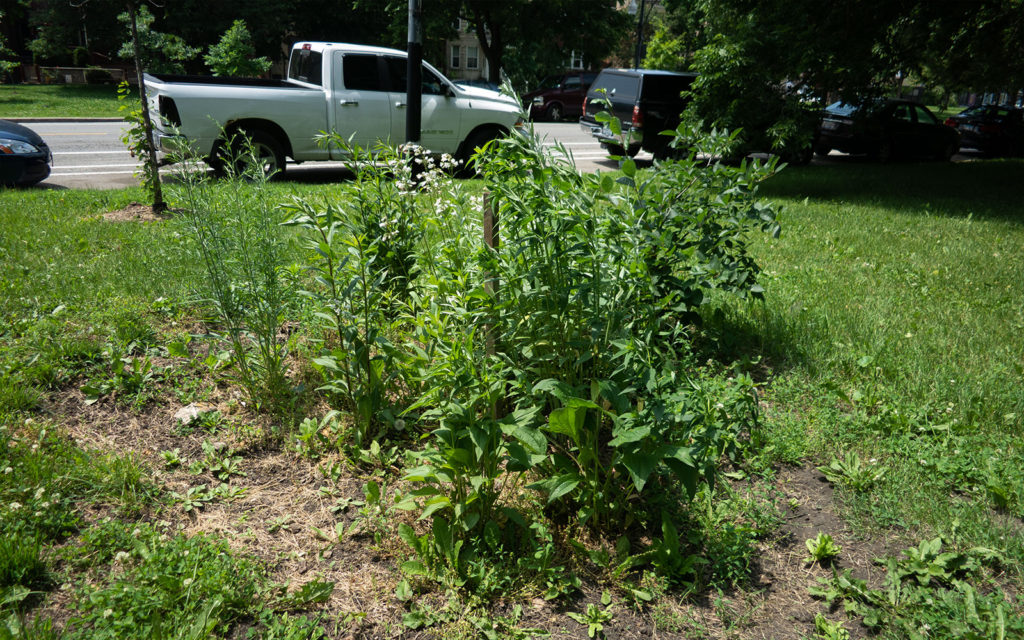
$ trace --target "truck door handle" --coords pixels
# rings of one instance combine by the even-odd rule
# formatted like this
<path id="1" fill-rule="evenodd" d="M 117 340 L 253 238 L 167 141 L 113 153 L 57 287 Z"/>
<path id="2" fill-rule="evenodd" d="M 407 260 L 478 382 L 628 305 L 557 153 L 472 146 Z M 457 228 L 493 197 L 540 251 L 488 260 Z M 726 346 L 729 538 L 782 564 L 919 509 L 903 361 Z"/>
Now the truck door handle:
<path id="1" fill-rule="evenodd" d="M 358 106 L 358 101 L 352 100 L 340 100 L 339 104 L 341 105 L 339 106 Z"/>
<path id="2" fill-rule="evenodd" d="M 395 107 L 398 108 L 406 108 L 407 106 L 406 102 L 399 101 L 395 103 Z"/>

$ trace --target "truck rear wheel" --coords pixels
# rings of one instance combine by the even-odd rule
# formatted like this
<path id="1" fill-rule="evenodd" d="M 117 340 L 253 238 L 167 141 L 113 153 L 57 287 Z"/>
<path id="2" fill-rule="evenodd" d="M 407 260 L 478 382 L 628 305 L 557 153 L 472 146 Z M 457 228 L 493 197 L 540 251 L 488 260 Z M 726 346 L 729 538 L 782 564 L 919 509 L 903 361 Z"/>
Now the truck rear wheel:
<path id="1" fill-rule="evenodd" d="M 262 130 L 247 131 L 239 129 L 232 134 L 228 143 L 221 146 L 221 150 L 210 164 L 219 173 L 223 174 L 228 166 L 233 167 L 234 174 L 240 176 L 248 172 L 250 163 L 254 158 L 266 180 L 272 180 L 282 175 L 286 168 L 286 159 L 283 147 L 276 137 Z M 249 146 L 246 140 L 251 141 L 251 152 Z"/>

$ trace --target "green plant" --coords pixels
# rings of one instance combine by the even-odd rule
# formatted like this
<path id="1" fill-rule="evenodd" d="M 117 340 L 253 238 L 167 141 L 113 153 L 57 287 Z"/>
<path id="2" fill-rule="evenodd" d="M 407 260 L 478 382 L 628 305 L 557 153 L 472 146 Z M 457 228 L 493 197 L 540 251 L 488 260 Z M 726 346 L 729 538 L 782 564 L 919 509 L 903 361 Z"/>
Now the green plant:
<path id="1" fill-rule="evenodd" d="M 850 635 L 843 625 L 841 621 L 831 622 L 826 617 L 819 613 L 814 617 L 815 629 L 821 640 L 849 640 Z"/>
<path id="2" fill-rule="evenodd" d="M 271 62 L 265 57 L 256 57 L 251 35 L 244 20 L 235 20 L 232 25 L 222 36 L 218 43 L 210 46 L 208 54 L 203 58 L 214 76 L 258 76 L 264 73 L 270 68 Z"/>
<path id="3" fill-rule="evenodd" d="M 830 482 L 850 488 L 855 492 L 866 492 L 880 479 L 884 476 L 886 469 L 881 466 L 875 466 L 874 461 L 864 464 L 857 452 L 848 451 L 843 460 L 835 459 L 826 467 L 817 467 Z"/>
<path id="4" fill-rule="evenodd" d="M 996 587 L 988 591 L 980 591 L 969 583 L 984 566 L 998 563 L 1000 556 L 991 549 L 973 548 L 965 552 L 943 551 L 942 539 L 932 539 L 905 550 L 902 558 L 890 558 L 885 561 L 886 575 L 881 589 L 871 589 L 864 580 L 854 578 L 847 569 L 828 579 L 819 579 L 819 586 L 810 588 L 811 593 L 826 600 L 830 604 L 841 602 L 845 611 L 861 618 L 864 625 L 873 630 L 916 639 L 931 637 L 1010 637 L 1024 632 L 1024 620 L 1002 589 Z"/>
<path id="5" fill-rule="evenodd" d="M 105 580 L 83 586 L 75 605 L 80 615 L 70 621 L 66 630 L 66 638 L 160 637 L 174 629 L 189 629 L 193 637 L 206 637 L 215 631 L 220 634 L 252 607 L 263 579 L 263 571 L 252 561 L 234 556 L 225 544 L 202 536 L 191 538 L 176 536 L 164 541 L 151 527 L 139 525 L 122 557 L 124 573 L 109 575 Z"/>
<path id="6" fill-rule="evenodd" d="M 313 361 L 325 377 L 323 389 L 338 394 L 352 412 L 356 424 L 355 443 L 359 447 L 380 435 L 381 421 L 391 416 L 385 401 L 392 382 L 395 349 L 387 337 L 392 299 L 400 300 L 407 295 L 408 283 L 416 271 L 411 249 L 415 236 L 410 195 L 403 187 L 403 180 L 393 181 L 387 173 L 401 164 L 394 154 L 383 150 L 383 163 L 365 162 L 370 154 L 335 137 L 327 139 L 326 144 L 339 146 L 347 153 L 356 176 L 349 198 L 338 204 L 327 202 L 320 204 L 295 198 L 286 208 L 293 213 L 287 224 L 301 229 L 314 261 L 309 267 L 318 287 L 304 292 L 321 305 L 320 316 L 326 323 L 333 346 Z"/>
<path id="7" fill-rule="evenodd" d="M 280 231 L 280 217 L 266 196 L 266 177 L 248 138 L 238 154 L 249 159 L 242 174 L 229 170 L 229 180 L 216 184 L 202 172 L 183 170 L 178 175 L 178 193 L 183 202 L 182 223 L 206 271 L 203 295 L 207 296 L 217 314 L 221 329 L 230 343 L 239 380 L 255 408 L 282 413 L 290 409 L 293 394 L 287 378 L 285 361 L 289 343 L 278 338 L 293 294 L 282 276 L 286 242 Z M 227 164 L 233 168 L 238 158 L 232 156 Z"/>
<path id="8" fill-rule="evenodd" d="M 140 181 L 144 189 L 151 194 L 156 194 L 160 192 L 158 169 L 156 161 L 149 156 L 153 148 L 146 137 L 146 132 L 142 108 L 137 95 L 131 89 L 126 79 L 120 83 L 117 89 L 118 113 L 128 124 L 121 134 L 121 141 L 128 149 L 131 155 L 138 158 L 140 163 L 136 176 Z"/>
<path id="9" fill-rule="evenodd" d="M 588 604 L 584 613 L 567 612 L 568 616 L 580 624 L 587 626 L 588 637 L 593 638 L 597 637 L 602 638 L 606 637 L 603 631 L 605 625 L 611 622 L 614 617 L 613 608 L 611 604 L 611 594 L 607 591 L 603 591 L 601 598 L 601 603 L 604 607 L 604 609 L 593 603 Z"/>
<path id="10" fill-rule="evenodd" d="M 190 472 L 197 475 L 207 471 L 212 474 L 218 479 L 225 482 L 230 480 L 231 476 L 243 476 L 247 474 L 241 470 L 242 457 L 238 455 L 227 443 L 212 443 L 208 440 L 204 440 L 201 446 L 205 457 L 190 464 Z"/>
<path id="11" fill-rule="evenodd" d="M 809 555 L 804 561 L 807 563 L 815 563 L 822 564 L 826 562 L 830 562 L 836 558 L 842 550 L 841 546 L 834 543 L 832 536 L 824 533 L 819 533 L 816 537 L 807 539 L 805 545 L 808 551 Z"/>

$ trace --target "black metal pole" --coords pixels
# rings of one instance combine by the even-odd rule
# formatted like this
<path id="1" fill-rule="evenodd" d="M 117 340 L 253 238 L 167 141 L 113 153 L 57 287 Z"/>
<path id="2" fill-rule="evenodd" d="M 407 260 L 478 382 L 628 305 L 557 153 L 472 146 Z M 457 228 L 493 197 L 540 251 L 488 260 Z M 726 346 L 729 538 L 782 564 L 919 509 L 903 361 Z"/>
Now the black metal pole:
<path id="1" fill-rule="evenodd" d="M 634 67 L 636 69 L 640 68 L 642 55 L 643 43 L 643 28 L 644 18 L 645 0 L 641 0 L 638 16 L 637 29 L 635 58 Z"/>
<path id="2" fill-rule="evenodd" d="M 422 91 L 422 0 L 408 0 L 408 13 L 407 86 L 406 143 L 416 143 L 420 142 L 421 132 Z"/>

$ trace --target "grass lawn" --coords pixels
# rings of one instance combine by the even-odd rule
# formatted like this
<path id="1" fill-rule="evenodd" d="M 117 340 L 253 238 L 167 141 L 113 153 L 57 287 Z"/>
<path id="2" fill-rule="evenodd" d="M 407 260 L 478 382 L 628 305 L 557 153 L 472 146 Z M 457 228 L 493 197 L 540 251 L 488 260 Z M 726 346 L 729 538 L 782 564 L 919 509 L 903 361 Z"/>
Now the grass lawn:
<path id="1" fill-rule="evenodd" d="M 533 637 L 540 628 L 556 638 L 585 638 L 588 625 L 601 624 L 611 638 L 841 638 L 837 623 L 863 637 L 871 625 L 885 637 L 1022 637 L 1024 626 L 1024 417 L 1024 207 L 1019 196 L 1020 159 L 977 162 L 875 165 L 857 161 L 787 169 L 763 183 L 760 194 L 781 207 L 781 237 L 753 236 L 750 249 L 763 270 L 764 301 L 740 302 L 714 297 L 704 311 L 699 343 L 709 367 L 749 373 L 759 385 L 762 428 L 747 459 L 730 466 L 714 490 L 687 507 L 692 527 L 677 533 L 694 555 L 657 562 L 690 562 L 729 581 L 673 583 L 614 561 L 616 541 L 561 539 L 564 523 L 546 522 L 537 553 L 552 562 L 539 586 L 524 586 L 515 570 L 482 567 L 479 581 L 506 595 L 496 600 L 459 596 L 416 573 L 398 525 L 423 527 L 391 501 L 402 484 L 403 451 L 421 448 L 420 434 L 395 434 L 396 449 L 322 451 L 326 407 L 317 399 L 296 408 L 305 420 L 294 433 L 271 441 L 272 421 L 252 413 L 237 385 L 219 327 L 196 296 L 204 271 L 188 254 L 181 221 L 110 222 L 102 214 L 146 198 L 141 191 L 0 190 L 0 468 L 0 552 L 0 612 L 24 618 L 37 637 L 128 637 L 132 618 L 158 638 L 162 629 L 190 629 L 190 637 L 235 637 L 250 627 L 255 637 Z M 299 304 L 285 329 L 294 341 L 288 371 L 295 385 L 317 386 L 306 326 L 317 319 Z M 273 184 L 273 199 L 338 197 L 342 186 Z M 186 404 L 204 408 L 198 420 L 182 425 L 173 415 Z M 677 535 L 665 529 L 649 533 L 656 541 Z M 294 243 L 287 250 L 298 263 L 304 255 Z M 438 323 L 452 309 L 438 304 Z M 576 590 L 567 572 L 584 577 Z"/>
<path id="2" fill-rule="evenodd" d="M 0 118 L 23 117 L 119 117 L 116 85 L 12 85 L 2 84 L 0 88 Z"/>

